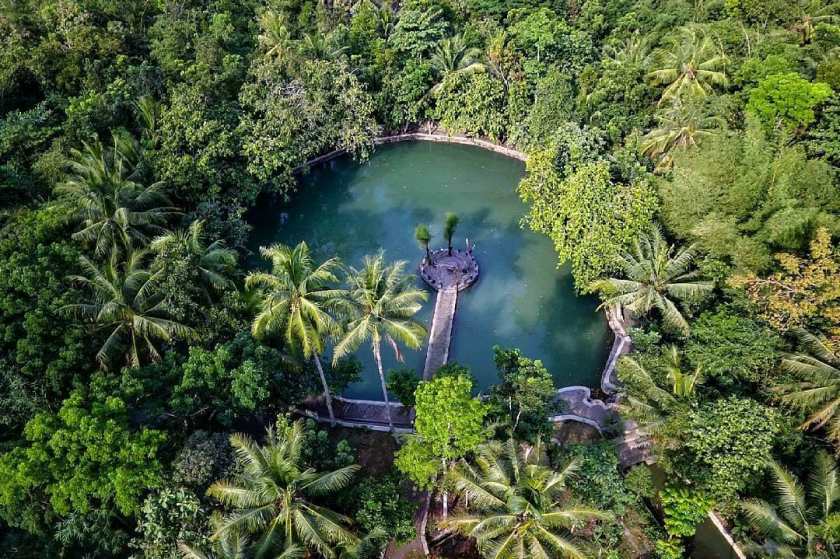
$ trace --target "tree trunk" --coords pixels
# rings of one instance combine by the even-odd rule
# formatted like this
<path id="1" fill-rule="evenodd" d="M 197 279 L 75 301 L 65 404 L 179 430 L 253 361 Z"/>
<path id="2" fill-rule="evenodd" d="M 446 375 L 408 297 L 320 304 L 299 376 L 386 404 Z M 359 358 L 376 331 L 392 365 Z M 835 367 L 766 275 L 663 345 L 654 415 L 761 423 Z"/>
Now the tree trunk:
<path id="1" fill-rule="evenodd" d="M 394 429 L 391 413 L 390 403 L 389 401 L 386 383 L 382 365 L 381 354 L 379 342 L 373 342 L 373 351 L 378 370 L 383 396 L 385 403 L 386 413 L 390 431 L 393 433 Z"/>
<path id="2" fill-rule="evenodd" d="M 446 519 L 448 515 L 448 493 L 444 487 L 442 487 L 442 515 L 443 519 Z M 445 484 L 446 477 L 447 471 L 447 463 L 445 457 L 442 460 L 442 466 L 443 470 L 442 475 L 442 485 Z"/>
<path id="3" fill-rule="evenodd" d="M 428 243 L 425 248 L 426 248 L 426 252 L 428 264 L 433 267 L 434 267 L 434 263 L 433 261 L 431 252 L 429 248 Z"/>
<path id="4" fill-rule="evenodd" d="M 332 405 L 332 400 L 328 384 L 320 360 L 319 356 L 316 352 L 313 356 L 313 359 L 319 374 L 324 392 L 325 400 L 330 420 L 331 426 L 335 426 L 335 418 Z"/>

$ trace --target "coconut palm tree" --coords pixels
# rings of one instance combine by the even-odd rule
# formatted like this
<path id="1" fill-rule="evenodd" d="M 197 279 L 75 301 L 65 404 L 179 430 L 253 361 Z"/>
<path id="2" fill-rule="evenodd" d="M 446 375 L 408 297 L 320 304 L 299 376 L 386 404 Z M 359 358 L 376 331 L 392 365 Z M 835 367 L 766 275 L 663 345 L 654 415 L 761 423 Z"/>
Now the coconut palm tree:
<path id="1" fill-rule="evenodd" d="M 655 115 L 659 125 L 642 138 L 641 152 L 655 161 L 657 170 L 669 169 L 673 162 L 672 152 L 676 149 L 686 149 L 698 145 L 701 139 L 714 136 L 725 127 L 725 120 L 718 116 L 707 115 L 698 103 L 678 103 L 661 114 Z"/>
<path id="2" fill-rule="evenodd" d="M 646 74 L 653 83 L 666 86 L 658 105 L 673 101 L 703 97 L 712 93 L 714 86 L 725 86 L 728 82 L 724 69 L 727 58 L 702 29 L 696 26 L 687 26 L 679 29 L 678 34 L 671 37 L 665 46 L 657 51 L 655 57 L 658 68 Z"/>
<path id="3" fill-rule="evenodd" d="M 783 402 L 810 415 L 802 425 L 802 429 L 826 428 L 828 436 L 840 454 L 840 356 L 823 340 L 803 330 L 794 331 L 804 352 L 788 355 L 782 359 L 782 368 L 797 377 L 797 381 L 781 385 L 774 389 L 781 397 Z"/>
<path id="4" fill-rule="evenodd" d="M 674 430 L 669 427 L 668 420 L 694 403 L 696 387 L 704 382 L 699 368 L 692 373 L 684 373 L 680 366 L 680 358 L 674 345 L 665 351 L 665 374 L 655 376 L 637 360 L 626 355 L 618 361 L 617 368 L 618 377 L 622 384 L 622 396 L 619 402 L 619 409 L 622 415 L 638 423 L 642 430 L 653 437 L 662 448 L 669 447 Z"/>
<path id="5" fill-rule="evenodd" d="M 69 171 L 67 179 L 54 189 L 62 201 L 71 208 L 73 218 L 82 223 L 82 228 L 72 235 L 74 239 L 94 243 L 97 256 L 104 256 L 114 249 L 130 251 L 133 246 L 147 242 L 149 234 L 166 232 L 164 226 L 169 219 L 178 214 L 177 208 L 171 207 L 160 182 L 147 186 L 140 184 L 136 165 L 138 160 L 136 141 L 126 133 L 113 132 L 113 146 L 107 148 L 99 141 L 92 144 L 84 143 L 82 150 L 72 149 L 67 164 Z"/>
<path id="6" fill-rule="evenodd" d="M 234 285 L 229 276 L 236 270 L 237 254 L 235 250 L 226 247 L 224 240 L 217 240 L 210 243 L 206 243 L 203 220 L 195 220 L 186 229 L 167 233 L 154 239 L 149 247 L 154 251 L 159 253 L 176 248 L 181 248 L 184 254 L 188 255 L 195 264 L 204 285 L 204 293 L 208 301 L 210 300 L 210 290 L 215 289 L 219 290 Z"/>
<path id="7" fill-rule="evenodd" d="M 570 504 L 565 501 L 565 483 L 577 468 L 577 462 L 573 461 L 560 468 L 551 469 L 541 446 L 520 444 L 511 439 L 505 443 L 493 441 L 479 448 L 474 464 L 463 460 L 450 471 L 449 479 L 457 492 L 465 496 L 470 513 L 452 517 L 442 522 L 442 527 L 452 529 L 465 536 L 475 539 L 482 556 L 495 559 L 507 558 L 514 559 L 561 557 L 572 558 L 584 558 L 583 552 L 568 538 L 567 531 L 593 519 L 607 519 L 608 515 L 597 510 Z"/>
<path id="8" fill-rule="evenodd" d="M 604 59 L 617 66 L 626 66 L 644 68 L 649 66 L 651 62 L 651 56 L 650 39 L 648 35 L 640 35 L 637 31 L 630 37 L 626 39 L 620 46 L 608 45 L 604 46 Z"/>
<path id="9" fill-rule="evenodd" d="M 334 362 L 357 349 L 363 343 L 369 340 L 377 366 L 388 419 L 389 427 L 393 430 L 390 405 L 382 363 L 381 348 L 383 341 L 391 345 L 398 360 L 403 361 L 398 344 L 403 344 L 412 349 L 419 349 L 426 334 L 425 327 L 412 318 L 420 309 L 427 296 L 425 291 L 412 287 L 412 278 L 404 273 L 406 263 L 402 260 L 386 266 L 383 253 L 379 252 L 376 256 L 366 256 L 361 269 L 350 268 L 347 275 L 348 290 L 342 302 L 342 313 L 347 321 L 342 338 L 336 343 L 333 352 Z"/>
<path id="10" fill-rule="evenodd" d="M 140 366 L 144 354 L 154 361 L 160 360 L 160 354 L 155 346 L 156 341 L 170 342 L 174 337 L 187 338 L 192 336 L 192 330 L 184 325 L 169 319 L 163 305 L 163 295 L 155 289 L 156 277 L 143 266 L 147 255 L 146 251 L 133 251 L 121 259 L 119 253 L 115 251 L 103 267 L 99 268 L 86 257 L 79 257 L 83 275 L 71 276 L 70 280 L 88 289 L 92 298 L 89 302 L 64 306 L 65 312 L 93 322 L 97 328 L 111 331 L 96 357 L 103 369 L 112 369 L 121 355 L 126 356 L 127 363 L 133 367 Z"/>
<path id="11" fill-rule="evenodd" d="M 444 226 L 444 237 L 446 238 L 448 245 L 448 254 L 452 256 L 452 239 L 459 223 L 459 218 L 456 213 L 449 212 L 445 215 Z"/>
<path id="12" fill-rule="evenodd" d="M 325 337 L 338 334 L 340 327 L 330 312 L 343 292 L 329 286 L 338 281 L 336 272 L 339 267 L 339 259 L 331 258 L 317 265 L 313 262 L 308 245 L 302 242 L 293 248 L 280 244 L 260 248 L 261 255 L 272 263 L 272 272 L 252 272 L 246 277 L 245 284 L 248 289 L 258 288 L 259 310 L 252 324 L 253 335 L 260 339 L 280 334 L 289 346 L 300 350 L 304 358 L 313 360 L 320 378 L 330 419 L 334 423 L 334 416 L 330 391 L 319 356 L 324 352 Z"/>
<path id="13" fill-rule="evenodd" d="M 482 55 L 481 50 L 477 48 L 467 46 L 461 34 L 444 39 L 436 45 L 430 59 L 431 66 L 435 69 L 440 77 L 438 83 L 432 88 L 431 93 L 436 94 L 441 88 L 445 79 L 451 75 L 481 72 L 485 70 L 485 65 L 479 61 Z"/>
<path id="14" fill-rule="evenodd" d="M 430 232 L 428 226 L 424 224 L 416 225 L 415 232 L 415 238 L 426 253 L 426 260 L 430 265 L 434 265 L 429 246 L 432 237 Z"/>
<path id="15" fill-rule="evenodd" d="M 280 550 L 288 556 L 301 556 L 306 549 L 329 559 L 337 558 L 336 545 L 354 545 L 359 539 L 348 530 L 349 519 L 311 500 L 315 498 L 330 496 L 348 485 L 359 468 L 356 464 L 329 472 L 318 472 L 302 463 L 301 453 L 304 435 L 302 419 L 290 424 L 278 423 L 277 429 L 268 428 L 265 446 L 257 445 L 249 436 L 234 433 L 229 439 L 243 468 L 242 473 L 234 480 L 221 480 L 211 485 L 207 493 L 231 509 L 217 523 L 213 538 L 222 538 L 227 532 L 261 534 L 255 545 L 256 556 L 263 557 Z"/>
<path id="16" fill-rule="evenodd" d="M 658 227 L 653 228 L 634 242 L 633 251 L 622 256 L 617 263 L 626 279 L 610 278 L 593 282 L 590 287 L 605 296 L 604 306 L 621 305 L 638 316 L 646 315 L 655 308 L 659 310 L 666 325 L 687 334 L 690 327 L 672 299 L 686 301 L 697 300 L 713 289 L 713 282 L 698 279 L 699 272 L 690 270 L 695 254 L 693 246 L 684 247 L 674 252 L 674 247 L 668 245 Z"/>
<path id="17" fill-rule="evenodd" d="M 828 453 L 819 452 L 811 469 L 805 490 L 793 474 L 775 461 L 770 464 L 777 501 L 775 505 L 760 499 L 749 500 L 742 504 L 742 509 L 751 527 L 764 541 L 760 544 L 749 540 L 744 547 L 749 553 L 761 557 L 816 559 L 827 559 L 840 556 L 840 541 L 837 537 L 837 531 L 840 524 L 840 477 L 837 464 Z"/>
<path id="18" fill-rule="evenodd" d="M 260 14 L 258 19 L 260 32 L 257 37 L 258 43 L 266 59 L 273 60 L 277 59 L 281 60 L 286 58 L 292 50 L 292 41 L 283 17 L 279 14 L 267 8 Z"/>
<path id="19" fill-rule="evenodd" d="M 181 552 L 183 559 L 250 559 L 254 556 L 252 547 L 247 536 L 239 532 L 230 530 L 211 542 L 211 551 L 204 551 L 193 545 L 178 541 L 178 547 Z M 211 516 L 211 526 L 216 527 L 221 519 L 217 513 Z M 276 559 L 291 559 L 300 555 L 281 555 Z"/>

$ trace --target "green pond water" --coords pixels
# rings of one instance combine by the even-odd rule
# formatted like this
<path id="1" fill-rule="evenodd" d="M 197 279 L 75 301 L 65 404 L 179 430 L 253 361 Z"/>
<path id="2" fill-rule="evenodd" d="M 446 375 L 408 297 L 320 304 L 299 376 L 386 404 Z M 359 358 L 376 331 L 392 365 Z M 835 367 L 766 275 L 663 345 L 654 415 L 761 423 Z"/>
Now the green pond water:
<path id="1" fill-rule="evenodd" d="M 412 235 L 417 223 L 430 223 L 434 246 L 442 246 L 441 223 L 446 211 L 456 212 L 460 218 L 454 246 L 463 246 L 466 236 L 473 242 L 481 273 L 478 281 L 459 296 L 449 359 L 469 366 L 480 390 L 498 382 L 492 358 L 492 346 L 519 347 L 526 356 L 542 360 L 560 386 L 578 384 L 597 386 L 610 341 L 607 325 L 593 298 L 576 296 L 568 268 L 557 269 L 551 241 L 519 226 L 525 208 L 514 190 L 525 170 L 521 162 L 476 147 L 422 142 L 410 142 L 379 147 L 369 161 L 360 164 L 344 157 L 320 166 L 300 179 L 300 188 L 289 205 L 262 201 L 249 218 L 253 228 L 250 249 L 276 242 L 291 244 L 306 240 L 318 260 L 337 255 L 345 262 L 358 267 L 363 256 L 384 248 L 387 260 L 408 260 L 407 271 L 414 272 L 423 255 Z M 345 390 L 346 397 L 382 400 L 378 379 L 369 346 L 362 346 L 357 354 L 364 365 L 363 379 Z M 404 352 L 405 364 L 422 374 L 426 348 Z M 436 294 L 429 290 L 429 298 L 417 318 L 429 327 Z M 383 350 L 386 371 L 399 365 L 388 347 Z M 251 257 L 251 265 L 261 265 L 258 258 Z"/>

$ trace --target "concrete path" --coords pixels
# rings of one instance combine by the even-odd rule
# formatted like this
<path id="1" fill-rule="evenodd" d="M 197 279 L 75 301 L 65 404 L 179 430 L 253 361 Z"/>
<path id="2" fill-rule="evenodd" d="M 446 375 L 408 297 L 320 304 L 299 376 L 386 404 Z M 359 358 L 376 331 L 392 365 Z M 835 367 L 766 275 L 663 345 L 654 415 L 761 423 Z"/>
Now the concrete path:
<path id="1" fill-rule="evenodd" d="M 447 363 L 451 339 L 451 335 L 457 302 L 457 288 L 448 288 L 438 292 L 435 306 L 423 375 L 423 380 L 429 380 L 440 367 Z"/>
<path id="2" fill-rule="evenodd" d="M 387 413 L 384 402 L 378 401 L 351 399 L 340 397 L 333 397 L 333 407 L 337 425 L 348 427 L 363 427 L 379 431 L 388 431 Z M 399 433 L 413 432 L 414 409 L 407 408 L 398 402 L 390 402 L 391 413 L 395 431 Z M 329 415 L 322 397 L 315 397 L 304 402 L 302 412 L 320 422 L 329 423 Z"/>

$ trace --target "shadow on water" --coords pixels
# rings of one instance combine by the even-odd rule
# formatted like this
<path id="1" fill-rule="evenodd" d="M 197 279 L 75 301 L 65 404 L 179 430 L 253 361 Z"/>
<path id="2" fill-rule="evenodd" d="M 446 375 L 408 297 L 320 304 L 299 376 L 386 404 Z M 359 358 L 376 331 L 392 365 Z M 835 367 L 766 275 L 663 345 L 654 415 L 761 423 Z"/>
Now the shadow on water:
<path id="1" fill-rule="evenodd" d="M 359 165 L 348 158 L 340 158 L 315 169 L 301 179 L 300 188 L 290 204 L 262 201 L 249 217 L 253 230 L 250 247 L 255 253 L 259 246 L 279 242 L 293 244 L 306 239 L 318 260 L 338 255 L 347 264 L 358 267 L 364 255 L 384 249 L 387 258 L 408 260 L 407 271 L 413 271 L 423 255 L 412 234 L 417 223 L 429 223 L 433 236 L 432 245 L 442 246 L 442 215 L 454 210 L 461 218 L 454 245 L 463 246 L 465 236 L 474 241 L 481 271 L 479 282 L 459 297 L 450 358 L 470 366 L 482 390 L 497 380 L 491 349 L 495 344 L 522 349 L 530 357 L 542 359 L 560 385 L 577 384 L 597 385 L 608 344 L 606 324 L 593 298 L 575 296 L 568 268 L 555 269 L 556 259 L 550 240 L 519 227 L 525 208 L 514 190 L 524 171 L 522 163 L 475 147 L 415 142 L 380 147 L 368 162 Z M 369 348 L 363 346 L 358 355 L 365 366 L 364 379 L 347 389 L 347 396 L 380 399 L 378 379 Z M 406 364 L 422 372 L 425 353 L 406 351 Z M 418 318 L 429 326 L 435 294 L 429 290 L 429 298 Z M 399 365 L 391 354 L 384 357 L 386 369 Z M 250 266 L 263 266 L 256 254 L 249 261 Z"/>

